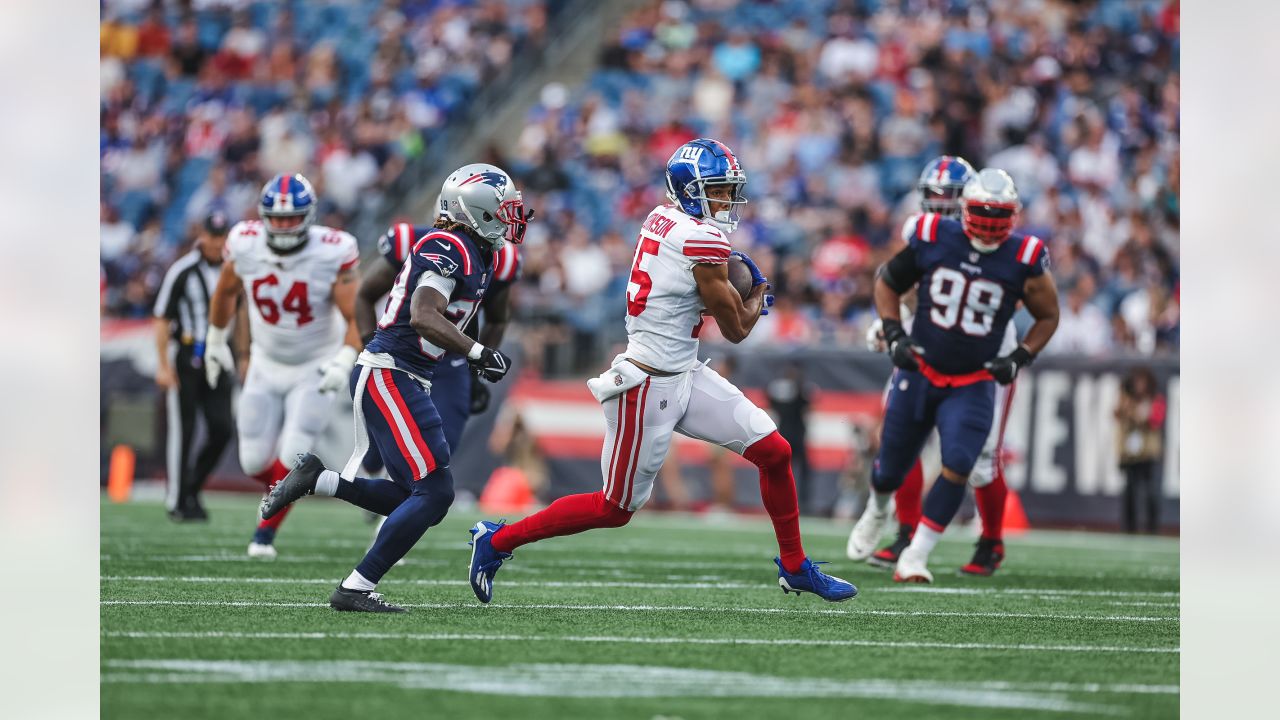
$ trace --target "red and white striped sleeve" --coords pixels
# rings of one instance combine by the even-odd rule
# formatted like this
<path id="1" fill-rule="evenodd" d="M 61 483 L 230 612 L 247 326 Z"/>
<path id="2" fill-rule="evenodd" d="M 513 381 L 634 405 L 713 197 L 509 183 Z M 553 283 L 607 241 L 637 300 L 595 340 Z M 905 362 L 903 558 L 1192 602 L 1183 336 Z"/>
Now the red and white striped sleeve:
<path id="1" fill-rule="evenodd" d="M 682 249 L 683 255 L 694 263 L 711 264 L 727 264 L 732 248 L 726 237 L 718 230 L 704 225 L 698 227 L 696 232 L 685 239 Z"/>

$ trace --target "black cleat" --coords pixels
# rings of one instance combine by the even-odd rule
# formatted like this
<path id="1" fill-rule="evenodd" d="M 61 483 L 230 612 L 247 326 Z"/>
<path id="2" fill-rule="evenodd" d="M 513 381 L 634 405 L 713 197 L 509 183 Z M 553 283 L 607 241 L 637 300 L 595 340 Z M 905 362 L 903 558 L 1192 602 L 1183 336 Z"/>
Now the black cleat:
<path id="1" fill-rule="evenodd" d="M 380 593 L 369 591 L 364 591 L 349 589 L 339 585 L 330 597 L 330 607 L 338 611 L 351 612 L 382 613 L 406 613 L 406 609 L 386 602 Z"/>
<path id="2" fill-rule="evenodd" d="M 889 569 L 894 568 L 902 551 L 910 544 L 913 532 L 908 526 L 900 526 L 898 534 L 893 543 L 879 550 L 869 557 L 866 562 L 872 566 Z"/>
<path id="3" fill-rule="evenodd" d="M 322 461 L 313 453 L 301 454 L 293 469 L 281 480 L 277 483 L 263 499 L 260 505 L 260 514 L 263 520 L 270 519 L 292 503 L 304 496 L 313 494 L 319 474 L 326 469 Z"/>
<path id="4" fill-rule="evenodd" d="M 208 521 L 208 513 L 199 500 L 199 499 L 193 496 L 188 498 L 183 504 L 183 510 L 189 520 L 204 521 Z"/>
<path id="5" fill-rule="evenodd" d="M 977 543 L 976 549 L 971 561 L 960 569 L 960 573 L 982 576 L 991 576 L 999 567 L 1005 556 L 1003 542 L 999 540 L 994 540 L 982 538 Z"/>

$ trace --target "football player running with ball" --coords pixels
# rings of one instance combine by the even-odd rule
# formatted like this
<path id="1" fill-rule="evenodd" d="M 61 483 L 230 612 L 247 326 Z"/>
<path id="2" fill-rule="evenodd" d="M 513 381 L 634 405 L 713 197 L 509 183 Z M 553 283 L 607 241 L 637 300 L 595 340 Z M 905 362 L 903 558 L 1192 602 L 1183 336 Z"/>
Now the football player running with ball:
<path id="1" fill-rule="evenodd" d="M 296 455 L 310 451 L 332 416 L 333 400 L 345 383 L 362 344 L 353 318 L 356 290 L 359 283 L 357 243 L 351 234 L 313 223 L 318 200 L 309 182 L 301 174 L 281 174 L 266 183 L 259 208 L 261 221 L 241 221 L 228 233 L 225 262 L 210 302 L 209 323 L 204 359 L 207 380 L 212 388 L 227 380 L 234 363 L 226 332 L 241 291 L 246 292 L 251 338 L 249 369 L 237 403 L 238 456 L 243 470 L 269 487 L 285 476 Z M 284 518 L 284 514 L 260 521 L 248 549 L 249 556 L 275 558 L 274 534 Z"/>
<path id="2" fill-rule="evenodd" d="M 961 220 L 926 212 L 919 216 L 904 248 L 882 268 L 874 288 L 875 305 L 881 318 L 886 346 L 896 368 L 886 402 L 880 450 L 872 470 L 873 502 L 854 528 L 850 547 L 873 548 L 889 520 L 889 503 L 936 426 L 940 441 L 943 470 L 924 501 L 923 516 L 909 545 L 898 557 L 894 578 L 898 582 L 932 582 L 926 559 L 961 505 L 964 489 L 990 435 L 995 407 L 995 386 L 1012 384 L 1019 370 L 1029 365 L 1055 332 L 1059 315 L 1057 291 L 1049 271 L 1048 251 L 1041 239 L 1012 232 L 1021 206 L 1013 181 L 1004 171 L 987 168 L 968 179 L 961 194 Z M 999 351 L 1010 317 L 1021 299 L 1035 321 L 1021 344 L 1005 355 Z M 903 328 L 900 310 L 901 296 L 918 286 L 917 312 L 910 334 Z"/>
<path id="3" fill-rule="evenodd" d="M 777 536 L 779 584 L 784 591 L 811 592 L 831 602 L 852 599 L 858 591 L 848 582 L 825 574 L 806 556 L 801 543 L 796 489 L 791 470 L 791 449 L 767 414 L 745 397 L 741 391 L 697 359 L 704 310 L 714 317 L 723 336 L 734 344 L 746 338 L 772 301 L 766 279 L 747 256 L 733 252 L 728 237 L 737 224 L 747 176 L 728 147 L 713 139 L 697 139 L 678 148 L 666 165 L 668 204 L 653 209 L 640 230 L 627 293 L 628 346 L 607 371 L 587 383 L 606 416 L 607 430 L 601 457 L 603 490 L 561 497 L 542 511 L 509 525 L 481 520 L 473 529 L 469 583 L 480 602 L 491 601 L 495 573 L 516 548 L 542 539 L 625 525 L 650 496 L 675 432 L 716 444 L 740 454 L 759 468 L 761 492 Z M 728 264 L 734 255 L 751 270 L 752 286 L 744 298 L 729 281 Z"/>
<path id="4" fill-rule="evenodd" d="M 960 571 L 972 575 L 991 576 L 1004 560 L 1003 527 L 1004 507 L 1008 492 L 1000 456 L 1005 424 L 1017 380 L 1005 385 L 996 385 L 995 414 L 987 440 L 969 478 L 981 518 L 982 532 L 972 559 Z M 910 543 L 922 515 L 923 473 L 921 462 L 917 459 L 894 495 L 895 511 L 899 525 L 896 538 L 888 545 L 872 553 L 873 545 L 859 545 L 863 539 L 851 532 L 847 548 L 849 559 L 864 560 L 875 566 L 893 568 L 902 552 Z M 963 157 L 939 156 L 925 166 L 917 185 L 921 210 L 957 219 L 961 218 L 961 197 L 966 181 L 977 173 Z M 877 352 L 886 352 L 882 323 L 878 318 L 867 333 L 868 348 Z M 1018 339 L 1014 324 L 1010 321 L 1005 328 L 999 351 L 999 355 L 1007 355 L 1017 347 Z M 915 308 L 915 291 L 903 295 L 902 321 L 904 329 L 910 332 Z M 902 229 L 902 240 L 908 243 L 919 219 L 919 213 L 908 218 Z"/>
<path id="5" fill-rule="evenodd" d="M 262 516 L 270 519 L 300 497 L 312 494 L 332 495 L 387 518 L 362 561 L 330 596 L 330 606 L 341 611 L 374 612 L 405 612 L 373 591 L 386 572 L 411 549 L 426 531 L 444 518 L 455 496 L 449 467 L 450 449 L 431 390 L 437 367 L 450 353 L 465 357 L 482 379 L 499 382 L 510 368 L 510 360 L 498 350 L 472 340 L 463 333 L 484 299 L 494 272 L 495 255 L 508 243 L 522 243 L 528 220 L 521 196 L 508 174 L 493 165 L 471 164 L 456 170 L 445 182 L 438 200 L 441 216 L 433 229 L 415 240 L 397 276 L 376 331 L 349 376 L 354 406 L 357 445 L 342 474 L 326 468 L 315 455 L 305 454 L 262 503 Z M 355 477 L 368 449 L 371 437 L 392 481 Z"/>

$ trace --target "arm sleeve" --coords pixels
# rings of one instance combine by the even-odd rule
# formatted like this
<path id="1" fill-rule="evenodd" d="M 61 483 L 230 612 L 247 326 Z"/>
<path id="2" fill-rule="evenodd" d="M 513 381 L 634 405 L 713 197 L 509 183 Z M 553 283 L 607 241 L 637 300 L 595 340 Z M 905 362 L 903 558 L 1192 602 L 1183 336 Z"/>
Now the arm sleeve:
<path id="1" fill-rule="evenodd" d="M 709 228 L 699 228 L 703 231 L 691 235 L 683 243 L 682 252 L 686 259 L 694 263 L 711 264 L 727 264 L 732 248 L 728 241 L 719 231 Z"/>
<path id="2" fill-rule="evenodd" d="M 923 274 L 918 265 L 915 248 L 910 244 L 881 267 L 879 274 L 886 284 L 897 293 L 901 294 L 911 289 L 919 280 Z"/>
<path id="3" fill-rule="evenodd" d="M 447 299 L 451 298 L 453 291 L 456 286 L 456 282 L 453 278 L 445 277 L 437 273 L 430 271 L 422 273 L 419 279 L 416 288 L 430 287 L 438 291 Z"/>

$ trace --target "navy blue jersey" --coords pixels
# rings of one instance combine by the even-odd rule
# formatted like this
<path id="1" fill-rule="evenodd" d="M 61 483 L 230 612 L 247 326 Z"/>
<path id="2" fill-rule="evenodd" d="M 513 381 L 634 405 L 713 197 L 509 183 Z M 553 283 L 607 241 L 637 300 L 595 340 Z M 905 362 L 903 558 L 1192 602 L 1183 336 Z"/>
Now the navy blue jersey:
<path id="1" fill-rule="evenodd" d="M 397 367 L 427 379 L 431 378 L 435 367 L 446 355 L 446 351 L 421 337 L 410 325 L 411 298 L 427 271 L 451 279 L 455 282 L 445 314 L 461 331 L 472 320 L 485 296 L 492 274 L 492 253 L 483 252 L 464 234 L 429 228 L 411 246 L 387 300 L 386 308 L 379 320 L 379 329 L 366 349 L 373 353 L 386 353 L 392 356 Z"/>
<path id="2" fill-rule="evenodd" d="M 908 239 L 920 275 L 917 310 L 913 320 L 911 337 L 925 349 L 924 361 L 932 368 L 946 375 L 963 375 L 980 371 L 984 363 L 997 357 L 1005 329 L 1023 294 L 1026 280 L 1043 274 L 1049 266 L 1048 248 L 1038 237 L 1015 233 L 993 251 L 985 254 L 976 250 L 965 233 L 961 221 L 931 213 L 918 215 Z"/>
<path id="3" fill-rule="evenodd" d="M 432 226 L 419 226 L 406 223 L 396 223 L 389 227 L 388 231 L 378 239 L 378 253 L 394 267 L 401 267 L 414 242 L 426 234 L 436 229 Z M 504 244 L 502 249 L 493 254 L 492 271 L 490 281 L 482 307 L 488 307 L 488 303 L 495 297 L 501 298 L 501 291 L 518 281 L 522 271 L 522 260 L 515 244 L 509 242 Z M 463 332 L 474 339 L 478 338 L 479 315 L 477 314 Z"/>

